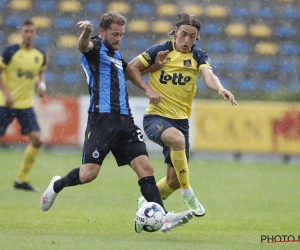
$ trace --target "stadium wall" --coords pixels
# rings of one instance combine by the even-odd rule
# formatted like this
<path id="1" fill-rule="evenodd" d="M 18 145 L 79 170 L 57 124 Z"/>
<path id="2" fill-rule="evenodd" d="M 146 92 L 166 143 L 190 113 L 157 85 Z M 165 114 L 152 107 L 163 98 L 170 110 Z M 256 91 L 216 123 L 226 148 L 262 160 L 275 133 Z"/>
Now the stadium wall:
<path id="1" fill-rule="evenodd" d="M 244 153 L 269 153 L 292 154 L 300 154 L 300 104 L 288 102 L 254 102 L 240 101 L 238 107 L 231 107 L 228 102 L 216 101 L 209 101 L 197 100 L 194 104 L 194 121 L 192 125 L 194 132 L 194 145 L 193 149 L 196 151 L 214 151 Z"/>
<path id="2" fill-rule="evenodd" d="M 300 155 L 300 104 L 288 102 L 251 102 L 243 101 L 236 107 L 232 107 L 229 102 L 201 100 L 195 100 L 193 105 L 194 107 L 193 115 L 190 120 L 190 133 L 191 150 L 196 151 L 226 152 L 243 153 L 275 153 L 295 155 Z M 82 147 L 87 118 L 87 108 L 89 104 L 89 96 L 73 97 L 69 97 L 49 96 L 43 99 L 37 98 L 35 104 L 35 108 L 42 131 L 45 144 L 48 145 L 71 146 Z M 136 124 L 142 129 L 142 123 L 144 112 L 148 103 L 148 99 L 141 97 L 130 97 L 130 104 Z M 0 144 L 7 144 L 24 143 L 28 139 L 24 136 L 20 135 L 20 127 L 15 120 L 8 128 L 4 137 L 0 138 Z M 153 143 L 145 136 L 145 141 L 149 151 L 160 152 L 161 148 L 157 145 Z"/>

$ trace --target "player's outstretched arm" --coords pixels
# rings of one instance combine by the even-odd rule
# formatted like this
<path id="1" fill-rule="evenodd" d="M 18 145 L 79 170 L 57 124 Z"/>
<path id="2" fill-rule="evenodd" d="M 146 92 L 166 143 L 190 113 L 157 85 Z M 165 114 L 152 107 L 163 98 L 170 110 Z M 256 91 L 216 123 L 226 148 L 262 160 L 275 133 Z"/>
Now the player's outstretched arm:
<path id="1" fill-rule="evenodd" d="M 238 104 L 237 103 L 235 99 L 233 94 L 228 90 L 224 88 L 219 80 L 219 79 L 213 72 L 210 68 L 206 67 L 202 67 L 200 71 L 202 77 L 206 85 L 206 86 L 215 91 L 225 100 L 228 99 L 230 100 L 232 105 L 234 106 Z"/>
<path id="2" fill-rule="evenodd" d="M 93 48 L 93 44 L 90 40 L 90 34 L 91 34 L 93 30 L 93 26 L 91 22 L 89 21 L 79 21 L 77 24 L 78 27 L 83 28 L 83 30 L 78 40 L 78 49 L 83 53 L 85 53 L 89 51 Z"/>
<path id="3" fill-rule="evenodd" d="M 156 104 L 160 103 L 161 99 L 161 95 L 157 92 L 152 89 L 143 79 L 141 73 L 141 71 L 146 68 L 138 57 L 137 57 L 131 61 L 126 68 L 125 72 L 128 78 L 129 79 L 138 87 L 145 92 L 151 103 Z"/>
<path id="4" fill-rule="evenodd" d="M 2 90 L 5 96 L 5 103 L 6 107 L 12 107 L 12 106 L 14 102 L 12 97 L 10 93 L 3 83 L 2 80 L 2 75 L 1 75 L 3 70 L 0 66 L 0 90 Z"/>

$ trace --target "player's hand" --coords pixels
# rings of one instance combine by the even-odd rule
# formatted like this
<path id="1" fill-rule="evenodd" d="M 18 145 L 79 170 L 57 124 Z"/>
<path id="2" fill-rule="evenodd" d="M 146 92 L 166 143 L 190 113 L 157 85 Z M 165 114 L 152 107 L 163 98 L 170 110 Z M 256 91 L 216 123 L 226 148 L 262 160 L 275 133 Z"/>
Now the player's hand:
<path id="1" fill-rule="evenodd" d="M 150 88 L 148 90 L 147 88 L 146 95 L 149 99 L 151 104 L 152 103 L 155 104 L 159 104 L 162 98 L 160 94 L 159 93 L 155 91 Z"/>
<path id="2" fill-rule="evenodd" d="M 233 94 L 230 91 L 223 88 L 219 90 L 218 93 L 224 100 L 229 99 L 231 102 L 232 106 L 238 105 L 235 99 Z"/>
<path id="3" fill-rule="evenodd" d="M 169 51 L 167 50 L 165 51 L 160 51 L 157 55 L 155 59 L 155 63 L 153 64 L 154 70 L 157 70 L 162 68 L 166 62 L 167 60 L 167 56 L 169 53 Z"/>
<path id="4" fill-rule="evenodd" d="M 9 108 L 13 106 L 14 101 L 10 93 L 8 92 L 6 92 L 5 95 L 5 101 L 6 99 L 5 103 L 6 107 L 10 107 Z"/>
<path id="5" fill-rule="evenodd" d="M 89 21 L 79 21 L 77 24 L 78 27 L 83 28 L 84 31 L 90 33 L 92 33 L 93 29 L 93 26 L 91 22 Z"/>

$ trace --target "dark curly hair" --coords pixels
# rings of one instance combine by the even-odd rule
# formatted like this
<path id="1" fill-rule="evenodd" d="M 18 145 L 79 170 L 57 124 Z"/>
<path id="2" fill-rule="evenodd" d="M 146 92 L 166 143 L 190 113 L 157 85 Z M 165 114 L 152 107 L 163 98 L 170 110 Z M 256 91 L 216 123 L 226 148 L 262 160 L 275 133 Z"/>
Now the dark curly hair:
<path id="1" fill-rule="evenodd" d="M 182 25 L 188 25 L 196 27 L 198 29 L 198 33 L 199 32 L 201 28 L 201 24 L 198 18 L 195 16 L 191 14 L 183 12 L 181 12 L 177 14 L 177 20 L 175 24 L 175 28 L 177 28 L 181 26 Z M 173 38 L 175 35 L 175 30 L 174 28 L 168 35 Z M 199 33 L 197 39 L 198 41 L 200 38 Z"/>
<path id="2" fill-rule="evenodd" d="M 110 25 L 114 23 L 115 24 L 122 25 L 120 26 L 126 25 L 127 21 L 127 20 L 124 16 L 119 13 L 115 11 L 110 11 L 103 14 L 100 19 L 99 28 L 103 28 L 105 29 L 110 28 Z"/>

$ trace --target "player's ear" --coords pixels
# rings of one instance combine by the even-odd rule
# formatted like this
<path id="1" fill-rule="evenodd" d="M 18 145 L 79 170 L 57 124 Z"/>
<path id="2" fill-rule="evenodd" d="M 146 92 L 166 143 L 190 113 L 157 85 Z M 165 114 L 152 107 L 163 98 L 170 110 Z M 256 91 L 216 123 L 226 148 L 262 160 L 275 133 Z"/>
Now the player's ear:
<path id="1" fill-rule="evenodd" d="M 105 32 L 105 29 L 101 27 L 99 29 L 99 34 L 103 36 Z"/>
<path id="2" fill-rule="evenodd" d="M 176 38 L 177 37 L 178 29 L 179 28 L 175 27 L 174 32 L 174 37 Z"/>

